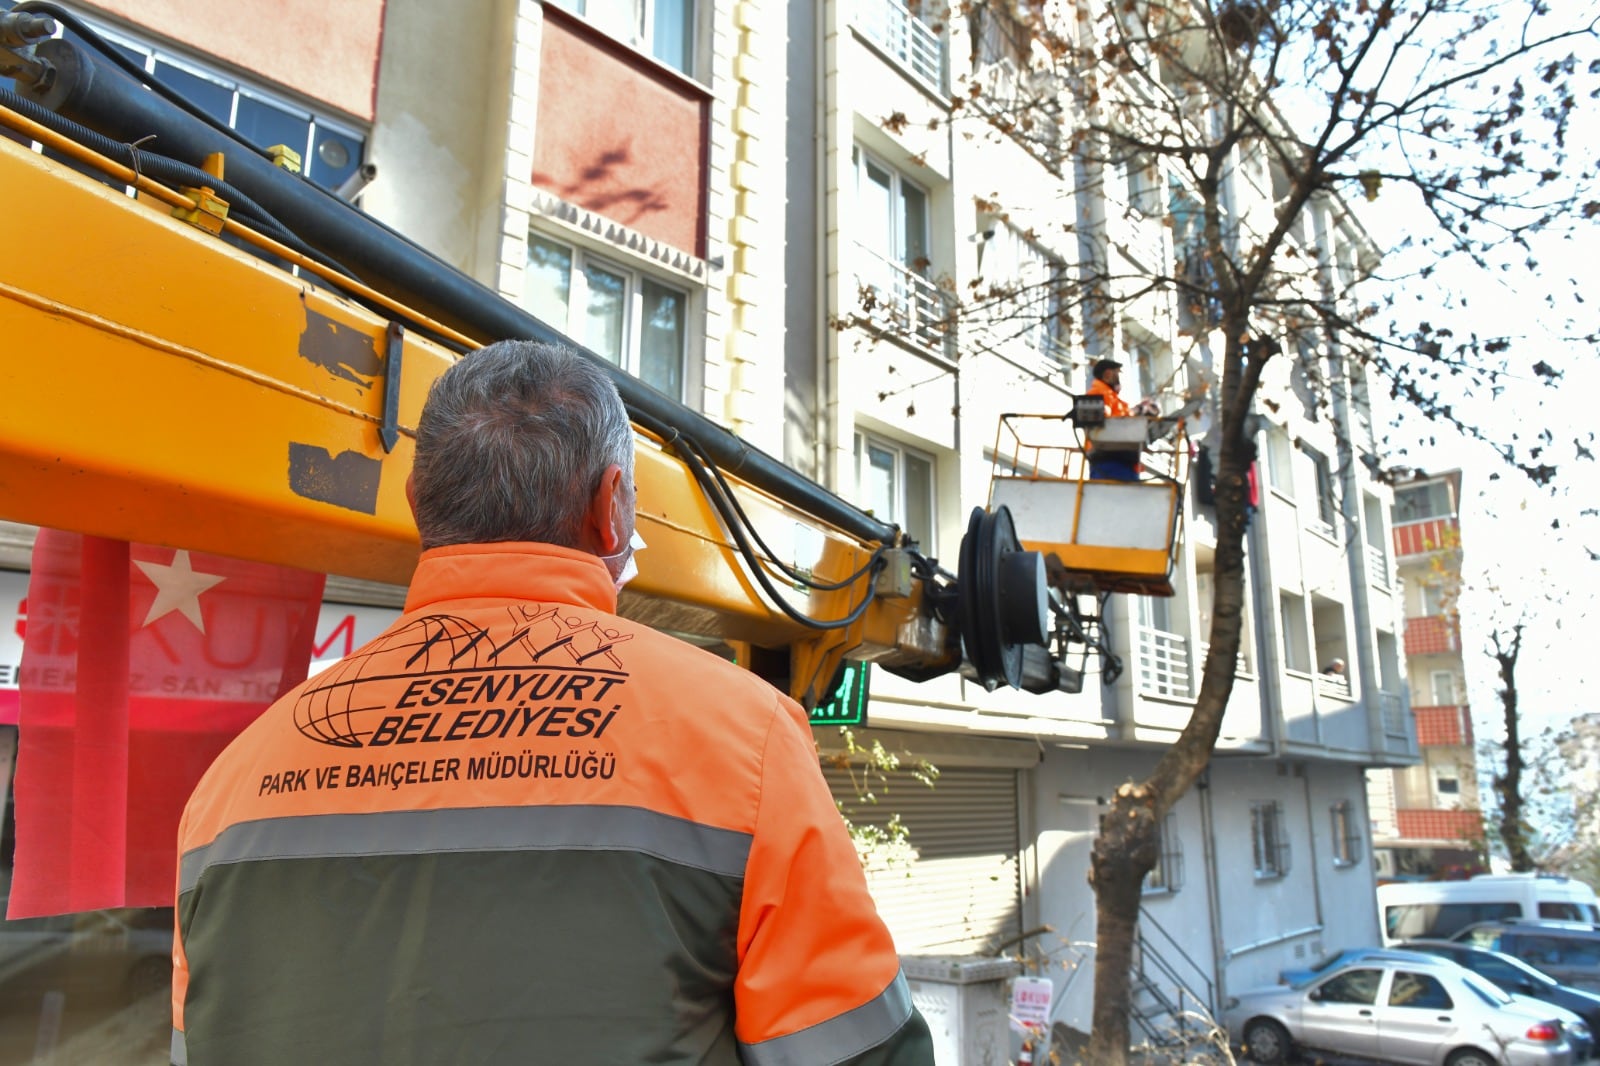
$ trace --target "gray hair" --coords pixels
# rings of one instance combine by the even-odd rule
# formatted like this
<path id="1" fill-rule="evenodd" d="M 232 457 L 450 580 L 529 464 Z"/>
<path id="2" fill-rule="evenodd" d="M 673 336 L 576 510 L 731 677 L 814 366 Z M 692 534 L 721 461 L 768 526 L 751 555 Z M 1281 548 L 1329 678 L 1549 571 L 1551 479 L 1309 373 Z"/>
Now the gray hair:
<path id="1" fill-rule="evenodd" d="M 534 541 L 572 547 L 579 542 L 584 515 L 606 468 L 616 463 L 632 483 L 634 444 L 629 417 L 612 380 L 597 362 L 563 345 L 508 339 L 465 355 L 434 382 L 418 423 L 413 474 L 414 511 L 423 547 L 510 541 Z"/>

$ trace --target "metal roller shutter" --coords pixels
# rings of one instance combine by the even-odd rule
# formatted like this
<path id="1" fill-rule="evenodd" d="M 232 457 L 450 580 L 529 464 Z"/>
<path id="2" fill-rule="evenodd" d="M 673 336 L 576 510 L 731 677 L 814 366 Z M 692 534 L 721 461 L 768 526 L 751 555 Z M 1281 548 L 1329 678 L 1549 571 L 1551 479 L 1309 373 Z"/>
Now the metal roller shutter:
<path id="1" fill-rule="evenodd" d="M 1002 942 L 1021 933 L 1017 791 L 1016 769 L 951 767 L 942 770 L 933 789 L 907 779 L 879 792 L 877 804 L 861 803 L 846 771 L 826 767 L 823 772 L 834 794 L 856 823 L 883 825 L 897 812 L 918 855 L 913 863 L 868 871 L 869 886 L 901 954 L 990 954 Z"/>

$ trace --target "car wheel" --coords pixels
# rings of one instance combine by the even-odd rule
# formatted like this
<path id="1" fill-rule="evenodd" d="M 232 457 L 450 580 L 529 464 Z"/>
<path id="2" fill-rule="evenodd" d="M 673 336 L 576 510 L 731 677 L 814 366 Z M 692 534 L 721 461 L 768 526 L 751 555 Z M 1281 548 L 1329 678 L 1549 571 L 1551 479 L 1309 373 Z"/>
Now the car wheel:
<path id="1" fill-rule="evenodd" d="M 1277 1066 L 1288 1061 L 1291 1044 L 1289 1034 L 1281 1024 L 1270 1019 L 1262 1018 L 1253 1020 L 1245 1026 L 1242 1034 L 1245 1055 L 1252 1061 L 1270 1066 Z"/>
<path id="2" fill-rule="evenodd" d="M 1456 1051 L 1446 1060 L 1446 1066 L 1497 1066 L 1497 1060 L 1482 1050 L 1469 1048 Z"/>

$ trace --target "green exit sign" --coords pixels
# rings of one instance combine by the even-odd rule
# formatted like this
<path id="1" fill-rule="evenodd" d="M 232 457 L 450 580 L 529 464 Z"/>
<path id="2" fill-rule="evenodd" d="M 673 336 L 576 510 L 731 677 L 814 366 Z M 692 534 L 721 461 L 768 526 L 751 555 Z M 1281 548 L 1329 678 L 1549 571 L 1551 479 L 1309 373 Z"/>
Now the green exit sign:
<path id="1" fill-rule="evenodd" d="M 833 692 L 810 711 L 810 724 L 814 726 L 866 725 L 869 690 L 870 664 L 848 660 L 841 669 L 839 682 Z"/>

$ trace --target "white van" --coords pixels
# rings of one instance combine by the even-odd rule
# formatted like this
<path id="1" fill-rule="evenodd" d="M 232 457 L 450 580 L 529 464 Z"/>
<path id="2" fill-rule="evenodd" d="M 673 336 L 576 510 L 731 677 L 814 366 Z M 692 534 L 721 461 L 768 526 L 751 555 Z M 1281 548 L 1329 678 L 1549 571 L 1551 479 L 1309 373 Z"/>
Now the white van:
<path id="1" fill-rule="evenodd" d="M 1498 875 L 1486 874 L 1459 881 L 1403 882 L 1380 885 L 1376 892 L 1384 946 L 1414 939 L 1447 939 L 1474 922 L 1512 918 L 1545 918 L 1600 925 L 1600 900 L 1587 884 L 1560 876 L 1522 873 Z"/>

